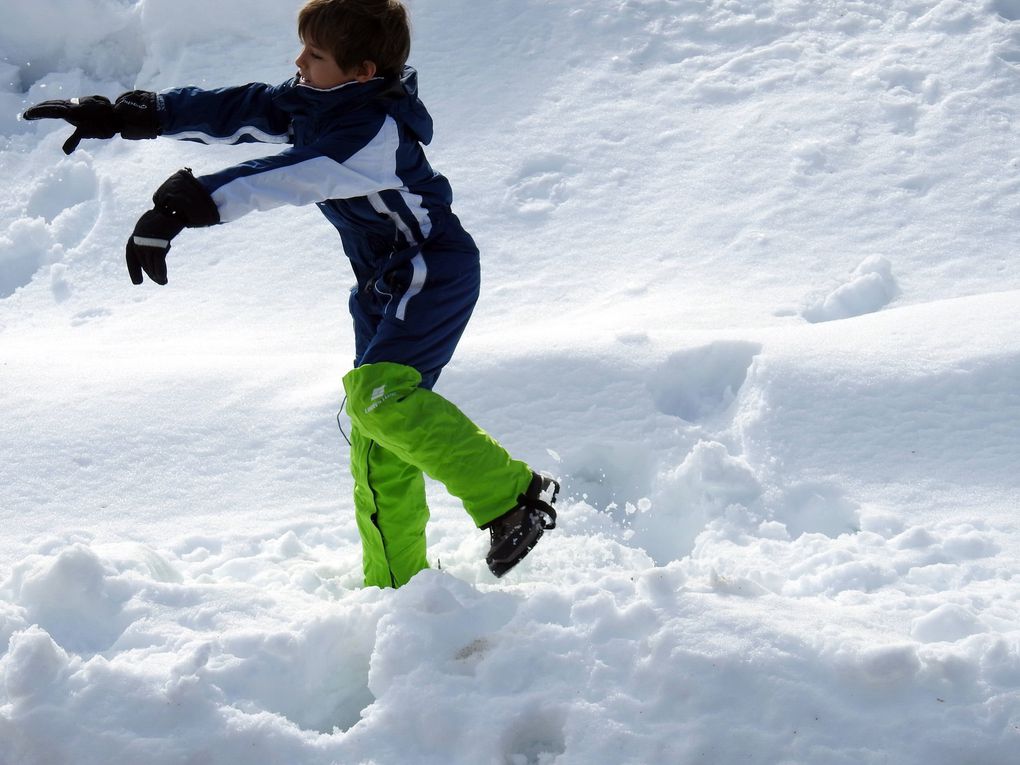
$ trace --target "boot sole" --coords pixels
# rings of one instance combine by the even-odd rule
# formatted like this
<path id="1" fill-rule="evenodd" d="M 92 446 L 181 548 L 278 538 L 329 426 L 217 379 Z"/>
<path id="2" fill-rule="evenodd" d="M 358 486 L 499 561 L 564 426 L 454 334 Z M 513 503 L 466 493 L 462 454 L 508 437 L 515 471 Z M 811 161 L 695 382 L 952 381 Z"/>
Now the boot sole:
<path id="1" fill-rule="evenodd" d="M 514 554 L 497 559 L 487 557 L 486 562 L 491 572 L 499 579 L 511 570 L 527 556 L 543 535 L 544 529 L 541 524 L 535 524 L 514 549 Z"/>

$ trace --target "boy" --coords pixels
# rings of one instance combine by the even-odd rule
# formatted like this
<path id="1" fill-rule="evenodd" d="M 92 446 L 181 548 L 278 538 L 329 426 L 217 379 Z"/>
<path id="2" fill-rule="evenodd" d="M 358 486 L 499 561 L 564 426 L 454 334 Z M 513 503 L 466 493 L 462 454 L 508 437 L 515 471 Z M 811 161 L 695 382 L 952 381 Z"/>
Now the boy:
<path id="1" fill-rule="evenodd" d="M 494 576 L 502 576 L 528 554 L 546 529 L 554 528 L 557 482 L 516 460 L 432 388 L 465 329 L 479 292 L 479 252 L 451 209 L 452 192 L 446 179 L 431 168 L 421 148 L 432 138 L 432 119 L 417 96 L 416 72 L 405 64 L 411 46 L 407 12 L 399 0 L 309 0 L 298 14 L 298 75 L 279 86 L 257 84 L 207 91 L 189 87 L 162 92 L 130 91 L 112 103 L 100 96 L 40 103 L 25 111 L 25 119 L 61 118 L 77 128 L 63 147 L 70 154 L 82 138 L 154 138 L 161 135 L 207 143 L 267 142 L 291 145 L 280 153 L 196 177 L 188 168 L 177 172 L 156 189 L 153 208 L 140 217 L 126 247 L 127 268 L 133 284 L 142 284 L 144 274 L 159 285 L 167 284 L 166 257 L 172 238 L 184 228 L 229 223 L 254 210 L 315 203 L 338 231 L 358 282 L 348 299 L 355 330 L 355 368 L 342 379 L 351 423 L 351 458 L 356 518 L 363 545 L 365 585 L 397 588 L 427 566 L 425 528 L 428 517 L 423 472 L 439 481 L 463 503 L 476 526 L 490 531 L 491 545 L 486 561 Z"/>

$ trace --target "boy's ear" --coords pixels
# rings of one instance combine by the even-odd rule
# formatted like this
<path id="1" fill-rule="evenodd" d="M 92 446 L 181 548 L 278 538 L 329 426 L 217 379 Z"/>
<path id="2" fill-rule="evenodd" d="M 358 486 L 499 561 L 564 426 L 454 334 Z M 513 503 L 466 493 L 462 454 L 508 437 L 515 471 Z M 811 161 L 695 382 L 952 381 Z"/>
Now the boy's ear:
<path id="1" fill-rule="evenodd" d="M 365 82 L 374 78 L 377 73 L 377 65 L 372 60 L 365 60 L 355 69 L 354 73 L 355 79 L 360 82 Z"/>

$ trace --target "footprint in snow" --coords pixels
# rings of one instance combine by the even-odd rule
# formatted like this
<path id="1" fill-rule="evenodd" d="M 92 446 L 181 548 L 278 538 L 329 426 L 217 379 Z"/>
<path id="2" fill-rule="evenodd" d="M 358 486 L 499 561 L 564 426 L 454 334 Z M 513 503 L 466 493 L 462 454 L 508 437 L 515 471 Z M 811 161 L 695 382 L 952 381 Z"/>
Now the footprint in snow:
<path id="1" fill-rule="evenodd" d="M 552 212 L 562 204 L 569 196 L 569 178 L 572 172 L 566 157 L 554 154 L 534 156 L 526 161 L 518 172 L 507 180 L 506 202 L 524 216 L 543 216 Z"/>
<path id="2" fill-rule="evenodd" d="M 867 75 L 876 94 L 876 102 L 890 130 L 897 135 L 911 136 L 916 132 L 918 124 L 930 107 L 938 103 L 943 97 L 943 87 L 938 78 L 922 68 L 904 63 L 897 54 L 882 57 L 860 73 Z"/>
<path id="3" fill-rule="evenodd" d="M 519 716 L 504 735 L 505 765 L 544 765 L 553 762 L 567 750 L 564 731 L 565 717 L 563 710 L 535 710 Z"/>
<path id="4" fill-rule="evenodd" d="M 761 346 L 755 343 L 740 341 L 717 341 L 703 347 L 680 351 L 670 356 L 649 378 L 648 386 L 659 411 L 692 422 L 699 422 L 725 411 L 742 387 L 754 357 L 761 352 Z"/>
<path id="5" fill-rule="evenodd" d="M 103 319 L 112 315 L 112 312 L 108 309 L 100 307 L 95 307 L 78 312 L 71 318 L 70 322 L 72 326 L 80 326 L 93 321 Z"/>

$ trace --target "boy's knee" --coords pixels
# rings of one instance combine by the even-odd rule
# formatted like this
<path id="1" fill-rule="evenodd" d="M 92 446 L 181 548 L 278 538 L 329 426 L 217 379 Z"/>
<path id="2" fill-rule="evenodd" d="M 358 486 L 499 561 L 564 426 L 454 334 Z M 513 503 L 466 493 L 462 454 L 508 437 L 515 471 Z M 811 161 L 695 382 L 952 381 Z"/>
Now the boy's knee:
<path id="1" fill-rule="evenodd" d="M 420 373 L 412 367 L 390 362 L 381 362 L 363 365 L 347 373 L 342 380 L 347 399 L 347 412 L 353 422 L 372 432 L 371 423 L 378 419 L 379 412 L 386 404 L 403 399 L 419 387 L 422 379 Z"/>

